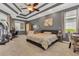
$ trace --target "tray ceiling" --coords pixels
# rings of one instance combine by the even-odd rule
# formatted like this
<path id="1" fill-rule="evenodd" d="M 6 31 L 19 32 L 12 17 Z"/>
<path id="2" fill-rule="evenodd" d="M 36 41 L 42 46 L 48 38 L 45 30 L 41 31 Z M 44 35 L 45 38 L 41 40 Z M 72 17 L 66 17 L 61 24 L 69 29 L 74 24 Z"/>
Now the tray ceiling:
<path id="1" fill-rule="evenodd" d="M 29 14 L 29 11 L 26 9 L 21 9 L 24 8 L 28 5 L 25 5 L 28 3 L 0 3 L 0 12 L 4 12 L 10 14 L 11 15 L 13 19 L 21 20 L 28 21 L 41 17 L 46 15 L 49 14 L 63 10 L 67 8 L 68 8 L 79 5 L 79 4 L 75 3 L 73 4 L 69 3 L 71 4 L 65 3 L 67 4 L 61 3 L 39 3 L 37 6 L 37 7 L 39 10 L 40 11 L 35 11 Z M 57 9 L 58 8 L 60 9 Z"/>

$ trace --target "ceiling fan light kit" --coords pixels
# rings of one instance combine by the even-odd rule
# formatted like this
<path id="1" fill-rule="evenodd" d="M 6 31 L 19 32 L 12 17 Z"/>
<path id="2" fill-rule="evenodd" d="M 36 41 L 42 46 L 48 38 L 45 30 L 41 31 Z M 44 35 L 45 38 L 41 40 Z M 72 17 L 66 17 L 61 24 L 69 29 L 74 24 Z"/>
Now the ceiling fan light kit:
<path id="1" fill-rule="evenodd" d="M 34 3 L 32 4 L 28 4 L 26 8 L 22 8 L 22 9 L 26 9 L 30 12 L 29 13 L 36 11 L 39 11 L 36 6 L 38 5 L 38 3 Z"/>

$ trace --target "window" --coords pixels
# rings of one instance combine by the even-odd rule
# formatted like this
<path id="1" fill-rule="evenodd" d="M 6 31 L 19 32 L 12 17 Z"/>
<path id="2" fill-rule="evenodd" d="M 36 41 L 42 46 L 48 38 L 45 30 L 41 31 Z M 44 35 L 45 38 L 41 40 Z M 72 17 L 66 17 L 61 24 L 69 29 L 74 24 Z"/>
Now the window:
<path id="1" fill-rule="evenodd" d="M 15 29 L 18 31 L 25 31 L 25 23 L 20 21 L 15 21 Z"/>
<path id="2" fill-rule="evenodd" d="M 64 19 L 64 31 L 67 32 L 71 32 L 72 33 L 77 31 L 76 26 L 77 28 L 77 20 L 76 22 L 77 18 L 77 10 L 73 10 L 71 11 L 65 12 Z"/>
<path id="3" fill-rule="evenodd" d="M 20 28 L 21 30 L 25 30 L 25 23 L 23 22 L 21 23 L 20 24 Z"/>

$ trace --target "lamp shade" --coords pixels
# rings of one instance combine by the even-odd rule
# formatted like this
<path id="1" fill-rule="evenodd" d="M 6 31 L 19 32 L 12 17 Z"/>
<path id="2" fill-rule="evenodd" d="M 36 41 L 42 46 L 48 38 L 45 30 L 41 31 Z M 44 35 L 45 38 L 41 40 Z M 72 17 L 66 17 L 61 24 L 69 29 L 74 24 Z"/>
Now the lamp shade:
<path id="1" fill-rule="evenodd" d="M 34 30 L 35 29 L 39 29 L 39 26 L 37 25 L 33 25 Z"/>

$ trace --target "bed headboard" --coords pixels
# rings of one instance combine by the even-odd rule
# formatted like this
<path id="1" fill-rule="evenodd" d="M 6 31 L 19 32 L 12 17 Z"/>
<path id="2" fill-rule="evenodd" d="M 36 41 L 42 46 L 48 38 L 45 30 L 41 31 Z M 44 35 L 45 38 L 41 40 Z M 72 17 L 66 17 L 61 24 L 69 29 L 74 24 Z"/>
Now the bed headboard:
<path id="1" fill-rule="evenodd" d="M 46 32 L 52 32 L 52 34 L 58 34 L 58 30 L 42 30 L 40 31 L 41 33 Z"/>

